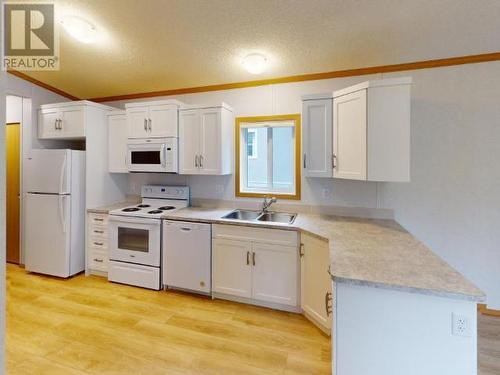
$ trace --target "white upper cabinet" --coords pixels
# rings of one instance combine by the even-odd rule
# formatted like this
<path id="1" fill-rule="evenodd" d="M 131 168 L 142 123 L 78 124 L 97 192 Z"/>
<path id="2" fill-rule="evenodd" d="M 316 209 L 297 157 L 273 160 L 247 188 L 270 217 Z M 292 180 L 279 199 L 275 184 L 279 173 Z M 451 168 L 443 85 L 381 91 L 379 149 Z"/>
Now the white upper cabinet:
<path id="1" fill-rule="evenodd" d="M 357 180 L 406 182 L 410 180 L 410 97 L 411 77 L 404 77 L 369 81 L 344 89 L 334 92 L 333 107 L 333 177 L 338 178 Z"/>
<path id="2" fill-rule="evenodd" d="M 233 111 L 230 107 L 223 103 L 222 105 L 210 107 L 199 107 L 191 106 L 183 108 L 179 112 L 179 174 L 220 175 L 232 174 L 233 158 L 233 152 L 234 116 Z"/>
<path id="3" fill-rule="evenodd" d="M 107 116 L 108 130 L 108 168 L 110 173 L 128 173 L 127 158 L 127 117 L 125 111 L 113 111 Z"/>
<path id="4" fill-rule="evenodd" d="M 182 103 L 175 100 L 167 100 L 163 101 L 146 102 L 126 104 L 125 106 L 127 115 L 128 131 L 128 138 L 151 138 L 178 137 L 178 109 Z"/>
<path id="5" fill-rule="evenodd" d="M 311 95 L 303 97 L 302 110 L 303 142 L 302 141 L 303 153 L 303 163 L 304 175 L 307 177 L 333 177 L 333 172 L 332 129 L 332 103 L 333 99 L 332 94 L 328 95 Z"/>
<path id="6" fill-rule="evenodd" d="M 50 104 L 40 106 L 38 120 L 38 137 L 41 139 L 84 139 L 86 135 L 87 122 L 92 120 L 98 111 L 109 111 L 113 108 L 87 101 L 74 101 L 69 102 Z"/>

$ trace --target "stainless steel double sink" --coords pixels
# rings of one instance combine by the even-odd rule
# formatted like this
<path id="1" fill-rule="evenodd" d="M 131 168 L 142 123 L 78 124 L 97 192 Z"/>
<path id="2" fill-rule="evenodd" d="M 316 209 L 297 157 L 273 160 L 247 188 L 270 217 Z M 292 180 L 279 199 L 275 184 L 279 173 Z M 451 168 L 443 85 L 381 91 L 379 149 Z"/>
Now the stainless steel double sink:
<path id="1" fill-rule="evenodd" d="M 277 212 L 267 212 L 237 209 L 221 217 L 224 219 L 240 220 L 249 221 L 272 222 L 279 223 L 292 224 L 296 218 L 297 214 Z"/>

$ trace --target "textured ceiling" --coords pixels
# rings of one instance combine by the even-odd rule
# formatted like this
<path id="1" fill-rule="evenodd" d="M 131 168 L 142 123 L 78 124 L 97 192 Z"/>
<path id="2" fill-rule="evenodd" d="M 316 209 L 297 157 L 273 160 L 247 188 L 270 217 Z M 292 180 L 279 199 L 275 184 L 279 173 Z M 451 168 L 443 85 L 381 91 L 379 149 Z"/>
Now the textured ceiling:
<path id="1" fill-rule="evenodd" d="M 499 0 L 56 0 L 56 17 L 70 14 L 82 16 L 95 23 L 102 37 L 97 43 L 89 45 L 76 42 L 61 29 L 61 70 L 54 72 L 26 72 L 32 77 L 81 98 L 97 97 L 244 81 L 319 72 L 398 63 L 500 51 Z M 253 51 L 265 53 L 270 60 L 270 67 L 263 75 L 252 75 L 243 70 L 240 64 L 242 56 Z"/>

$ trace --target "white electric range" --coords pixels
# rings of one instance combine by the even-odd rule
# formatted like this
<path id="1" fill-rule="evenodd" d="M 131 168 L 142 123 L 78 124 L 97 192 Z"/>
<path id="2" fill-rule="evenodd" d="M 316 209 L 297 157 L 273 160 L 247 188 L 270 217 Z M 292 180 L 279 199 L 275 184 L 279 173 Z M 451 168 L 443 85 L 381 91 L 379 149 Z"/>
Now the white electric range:
<path id="1" fill-rule="evenodd" d="M 142 187 L 141 193 L 142 203 L 109 212 L 109 257 L 108 280 L 115 282 L 143 287 L 151 289 L 160 290 L 161 286 L 161 271 L 162 237 L 161 218 L 165 213 L 174 211 L 189 206 L 189 186 L 161 186 L 147 185 Z"/>

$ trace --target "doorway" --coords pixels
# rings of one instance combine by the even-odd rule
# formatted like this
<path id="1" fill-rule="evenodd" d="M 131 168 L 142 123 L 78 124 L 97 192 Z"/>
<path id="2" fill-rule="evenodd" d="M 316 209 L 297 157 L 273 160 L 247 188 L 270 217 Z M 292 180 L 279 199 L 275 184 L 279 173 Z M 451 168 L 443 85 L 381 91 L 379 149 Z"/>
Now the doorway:
<path id="1" fill-rule="evenodd" d="M 6 258 L 7 262 L 12 263 L 19 264 L 20 260 L 20 123 L 7 123 L 6 126 Z"/>

